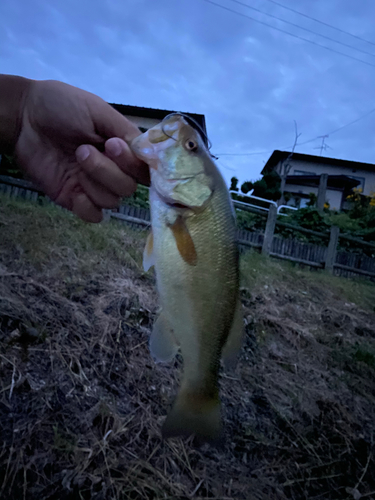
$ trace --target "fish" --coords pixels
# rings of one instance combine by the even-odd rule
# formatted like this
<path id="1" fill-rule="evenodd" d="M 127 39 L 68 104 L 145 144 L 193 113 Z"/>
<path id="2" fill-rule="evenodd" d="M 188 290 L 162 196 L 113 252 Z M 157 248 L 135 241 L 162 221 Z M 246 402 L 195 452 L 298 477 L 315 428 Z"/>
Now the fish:
<path id="1" fill-rule="evenodd" d="M 156 284 L 161 311 L 153 326 L 149 344 L 152 357 L 159 362 L 171 362 L 179 350 L 183 359 L 183 376 L 175 402 L 162 427 L 163 438 L 193 435 L 203 442 L 222 443 L 223 429 L 218 381 L 221 358 L 226 366 L 233 366 L 241 346 L 243 334 L 243 316 L 239 293 L 239 256 L 234 208 L 228 188 L 206 145 L 201 133 L 190 122 L 186 116 L 177 113 L 168 116 L 161 122 L 133 140 L 130 146 L 135 155 L 149 165 L 151 182 L 149 196 L 151 215 L 151 231 L 148 237 L 143 255 L 143 266 L 146 272 L 154 265 Z"/>

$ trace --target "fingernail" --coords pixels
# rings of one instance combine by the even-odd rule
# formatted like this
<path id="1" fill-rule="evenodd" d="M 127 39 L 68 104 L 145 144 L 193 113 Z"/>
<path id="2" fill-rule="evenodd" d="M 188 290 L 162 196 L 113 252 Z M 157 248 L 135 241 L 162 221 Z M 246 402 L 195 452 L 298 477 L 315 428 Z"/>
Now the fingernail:
<path id="1" fill-rule="evenodd" d="M 119 156 L 122 152 L 122 148 L 120 142 L 117 140 L 109 140 L 106 145 L 107 152 L 112 156 Z"/>
<path id="2" fill-rule="evenodd" d="M 76 158 L 78 162 L 82 162 L 86 160 L 89 156 L 90 154 L 90 150 L 88 146 L 83 145 L 78 148 L 76 152 Z"/>

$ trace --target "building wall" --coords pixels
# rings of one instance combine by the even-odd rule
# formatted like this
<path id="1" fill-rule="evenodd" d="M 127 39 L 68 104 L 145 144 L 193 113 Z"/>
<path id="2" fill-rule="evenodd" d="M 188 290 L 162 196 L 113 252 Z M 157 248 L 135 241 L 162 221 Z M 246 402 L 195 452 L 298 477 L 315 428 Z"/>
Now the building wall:
<path id="1" fill-rule="evenodd" d="M 319 175 L 325 173 L 329 175 L 345 175 L 364 180 L 363 194 L 368 195 L 375 192 L 375 172 L 372 172 L 365 170 L 334 166 L 298 160 L 293 160 L 293 157 L 289 162 L 292 166 L 288 174 L 288 175 L 309 174 L 314 174 Z M 280 161 L 276 168 L 277 172 L 280 173 L 281 163 Z M 362 187 L 361 183 L 358 187 Z"/>
<path id="2" fill-rule="evenodd" d="M 326 200 L 329 204 L 332 210 L 341 210 L 342 195 L 342 191 L 334 190 L 327 188 L 326 193 Z M 306 186 L 291 184 L 287 183 L 285 187 L 285 191 L 291 193 L 295 194 L 297 196 L 301 194 L 307 195 L 313 192 L 317 197 L 318 193 L 318 188 L 311 186 Z"/>
<path id="3" fill-rule="evenodd" d="M 154 118 L 140 117 L 134 116 L 124 115 L 127 119 L 133 123 L 138 127 L 142 127 L 148 129 L 156 125 L 162 121 Z"/>

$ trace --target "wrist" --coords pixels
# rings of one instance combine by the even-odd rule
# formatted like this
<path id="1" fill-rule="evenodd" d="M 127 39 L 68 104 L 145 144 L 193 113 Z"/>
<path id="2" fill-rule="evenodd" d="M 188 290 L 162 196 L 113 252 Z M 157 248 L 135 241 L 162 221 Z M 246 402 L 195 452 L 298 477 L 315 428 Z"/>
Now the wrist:
<path id="1" fill-rule="evenodd" d="M 21 130 L 23 113 L 24 108 L 27 95 L 29 91 L 32 81 L 26 78 L 10 75 L 0 75 L 0 153 L 12 154 L 17 142 Z"/>

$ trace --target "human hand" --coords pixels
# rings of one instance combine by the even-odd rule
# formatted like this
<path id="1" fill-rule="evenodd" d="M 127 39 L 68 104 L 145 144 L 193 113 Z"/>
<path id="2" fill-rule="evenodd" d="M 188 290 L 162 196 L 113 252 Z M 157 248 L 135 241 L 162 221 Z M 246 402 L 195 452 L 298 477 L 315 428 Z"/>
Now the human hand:
<path id="1" fill-rule="evenodd" d="M 135 157 L 127 144 L 140 133 L 138 128 L 99 97 L 75 87 L 56 81 L 30 81 L 29 89 L 25 94 L 20 120 L 20 130 L 14 149 L 16 158 L 19 164 L 38 186 L 56 203 L 70 210 L 85 221 L 98 223 L 102 218 L 102 208 L 112 208 L 117 207 L 122 196 L 130 196 L 136 190 L 136 181 L 149 185 L 149 174 L 147 166 Z"/>

